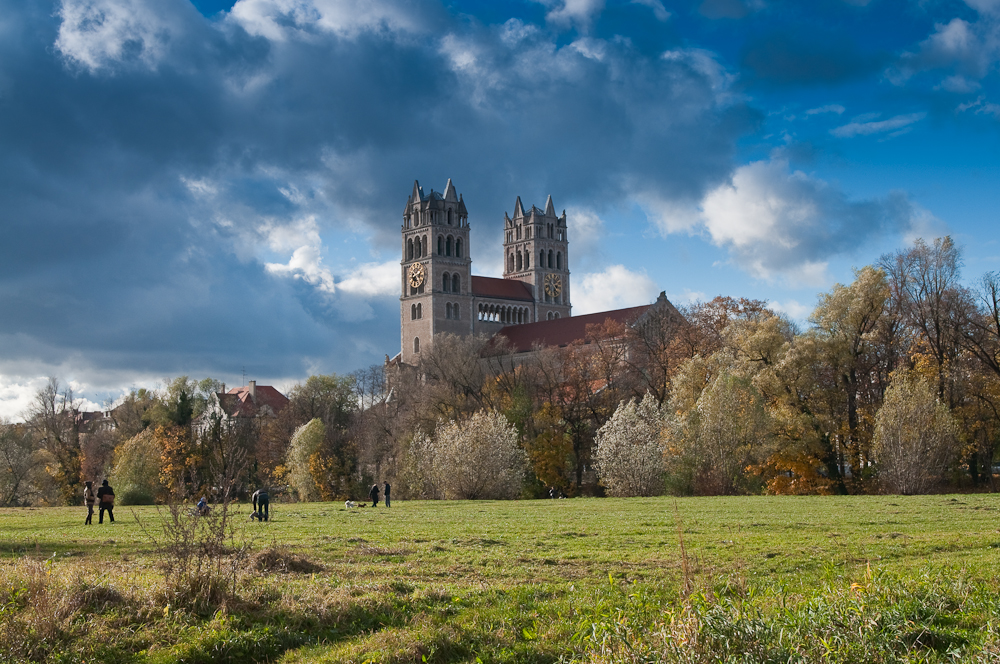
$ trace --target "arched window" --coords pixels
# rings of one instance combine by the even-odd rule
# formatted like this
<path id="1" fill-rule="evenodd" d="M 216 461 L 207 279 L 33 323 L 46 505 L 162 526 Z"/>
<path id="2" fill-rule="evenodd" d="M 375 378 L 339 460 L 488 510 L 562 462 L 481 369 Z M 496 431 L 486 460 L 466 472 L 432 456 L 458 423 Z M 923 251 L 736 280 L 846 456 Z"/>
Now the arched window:
<path id="1" fill-rule="evenodd" d="M 453 314 L 453 318 L 457 320 L 461 318 L 460 316 L 459 309 L 459 304 L 455 303 L 452 310 Z"/>
<path id="2" fill-rule="evenodd" d="M 530 252 L 526 252 L 524 256 L 524 269 L 526 270 L 530 269 Z"/>
<path id="3" fill-rule="evenodd" d="M 560 316 L 559 312 L 555 312 L 553 316 L 554 316 L 554 319 L 559 319 L 560 317 Z"/>
<path id="4" fill-rule="evenodd" d="M 421 247 L 423 256 L 426 256 L 430 254 L 430 247 L 426 234 L 422 239 Z"/>
<path id="5" fill-rule="evenodd" d="M 446 241 L 446 256 L 452 256 L 453 242 L 453 238 L 449 235 Z"/>
<path id="6" fill-rule="evenodd" d="M 437 251 L 438 255 L 443 255 L 444 251 L 443 242 L 443 237 L 439 235 L 437 243 Z"/>
<path id="7" fill-rule="evenodd" d="M 414 257 L 418 259 L 421 257 L 421 240 L 419 236 L 414 239 Z"/>
<path id="8" fill-rule="evenodd" d="M 411 307 L 411 320 L 415 320 L 416 318 L 416 304 L 412 304 Z"/>
<path id="9" fill-rule="evenodd" d="M 420 352 L 419 347 L 419 338 L 415 336 L 413 343 L 413 351 L 415 354 Z"/>
<path id="10" fill-rule="evenodd" d="M 517 270 L 520 271 L 523 269 L 523 263 L 522 254 L 519 250 L 516 255 L 516 262 Z"/>
<path id="11" fill-rule="evenodd" d="M 552 320 L 552 312 L 548 312 L 547 315 L 547 320 Z"/>
<path id="12" fill-rule="evenodd" d="M 455 244 L 455 256 L 461 258 L 462 256 L 462 242 L 461 238 L 457 238 Z"/>
<path id="13" fill-rule="evenodd" d="M 442 290 L 445 292 L 449 292 L 451 283 L 450 275 L 446 272 L 443 276 L 443 283 Z"/>
<path id="14" fill-rule="evenodd" d="M 514 256 L 512 252 L 509 256 L 508 261 L 508 272 L 513 272 L 514 270 Z"/>
<path id="15" fill-rule="evenodd" d="M 446 303 L 446 316 L 447 320 L 452 318 L 452 304 L 450 303 Z"/>
<path id="16" fill-rule="evenodd" d="M 553 257 L 553 251 L 549 249 L 548 256 L 548 260 L 547 262 L 548 268 L 553 268 L 554 264 Z"/>
<path id="17" fill-rule="evenodd" d="M 421 319 L 422 317 L 422 304 L 419 303 L 415 306 L 417 306 L 417 319 Z"/>
<path id="18" fill-rule="evenodd" d="M 452 286 L 451 290 L 455 293 L 461 293 L 461 286 L 460 277 L 457 273 L 452 276 Z"/>
<path id="19" fill-rule="evenodd" d="M 539 267 L 545 267 L 545 251 L 541 249 L 540 254 L 539 263 Z"/>
<path id="20" fill-rule="evenodd" d="M 453 221 L 453 213 L 451 209 L 450 208 L 447 212 L 447 224 L 452 225 Z"/>
<path id="21" fill-rule="evenodd" d="M 561 252 L 557 252 L 556 257 L 556 269 L 562 269 L 561 262 Z"/>
<path id="22" fill-rule="evenodd" d="M 407 240 L 407 260 L 414 260 L 414 244 L 412 238 Z"/>

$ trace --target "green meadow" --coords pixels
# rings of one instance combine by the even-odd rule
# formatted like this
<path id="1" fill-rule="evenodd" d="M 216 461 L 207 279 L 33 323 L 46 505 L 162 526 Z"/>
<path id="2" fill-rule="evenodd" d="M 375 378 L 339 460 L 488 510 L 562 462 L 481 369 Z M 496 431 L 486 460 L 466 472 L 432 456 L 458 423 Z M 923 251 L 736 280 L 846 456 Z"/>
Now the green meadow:
<path id="1" fill-rule="evenodd" d="M 59 662 L 530 662 L 895 662 L 1000 661 L 1000 496 L 979 494 L 948 496 L 750 497 L 549 500 L 492 502 L 398 501 L 391 507 L 346 509 L 342 503 L 274 504 L 270 523 L 249 523 L 249 507 L 239 505 L 224 547 L 197 552 L 183 581 L 167 582 L 163 568 L 174 554 L 163 528 L 169 513 L 154 507 L 117 507 L 115 524 L 83 526 L 83 508 L 0 509 L 0 660 Z M 223 587 L 209 599 L 201 590 L 213 574 Z"/>

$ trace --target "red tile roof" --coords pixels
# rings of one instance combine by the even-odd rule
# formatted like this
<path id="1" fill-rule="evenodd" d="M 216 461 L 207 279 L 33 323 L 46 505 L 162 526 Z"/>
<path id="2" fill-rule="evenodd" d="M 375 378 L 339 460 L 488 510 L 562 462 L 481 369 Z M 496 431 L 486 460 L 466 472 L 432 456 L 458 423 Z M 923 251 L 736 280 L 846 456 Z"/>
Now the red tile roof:
<path id="1" fill-rule="evenodd" d="M 472 294 L 477 297 L 487 297 L 512 300 L 534 301 L 530 287 L 521 281 L 506 279 L 477 276 L 471 276 Z"/>
<path id="2" fill-rule="evenodd" d="M 586 325 L 601 324 L 610 319 L 626 325 L 632 324 L 646 312 L 652 305 L 642 306 L 550 320 L 527 324 L 506 326 L 498 332 L 497 336 L 503 335 L 510 341 L 516 352 L 527 352 L 537 345 L 548 347 L 565 346 L 575 341 L 586 339 Z"/>
<path id="3" fill-rule="evenodd" d="M 233 388 L 227 393 L 219 395 L 220 406 L 231 417 L 237 417 L 242 416 L 251 417 L 257 414 L 258 410 L 267 405 L 276 416 L 289 403 L 289 399 L 271 386 L 259 385 L 255 389 L 255 399 L 251 400 L 248 386 Z"/>

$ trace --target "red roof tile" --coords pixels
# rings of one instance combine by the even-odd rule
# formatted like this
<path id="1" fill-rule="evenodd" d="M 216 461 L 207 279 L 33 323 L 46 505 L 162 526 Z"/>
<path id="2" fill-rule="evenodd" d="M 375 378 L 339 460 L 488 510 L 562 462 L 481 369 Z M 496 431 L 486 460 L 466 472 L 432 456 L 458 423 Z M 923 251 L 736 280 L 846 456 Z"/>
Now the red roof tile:
<path id="1" fill-rule="evenodd" d="M 251 400 L 248 386 L 230 389 L 228 393 L 220 396 L 220 404 L 230 417 L 243 416 L 254 416 L 261 407 L 268 406 L 276 416 L 289 403 L 289 399 L 271 386 L 259 385 L 255 389 L 255 399 Z"/>
<path id="2" fill-rule="evenodd" d="M 477 297 L 487 297 L 503 299 L 530 301 L 534 300 L 530 287 L 521 281 L 506 279 L 477 276 L 471 276 L 472 294 Z"/>
<path id="3" fill-rule="evenodd" d="M 510 341 L 516 352 L 527 352 L 537 345 L 548 347 L 567 345 L 575 341 L 585 339 L 587 325 L 601 324 L 610 319 L 623 324 L 632 324 L 653 305 L 642 306 L 537 322 L 528 324 L 507 326 L 498 331 L 497 336 L 503 335 Z"/>

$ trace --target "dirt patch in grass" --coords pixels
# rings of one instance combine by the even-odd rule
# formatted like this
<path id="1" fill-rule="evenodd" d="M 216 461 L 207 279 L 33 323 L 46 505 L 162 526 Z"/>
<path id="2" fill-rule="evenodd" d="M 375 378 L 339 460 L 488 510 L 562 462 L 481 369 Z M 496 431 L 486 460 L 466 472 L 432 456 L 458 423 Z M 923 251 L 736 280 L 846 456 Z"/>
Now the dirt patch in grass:
<path id="1" fill-rule="evenodd" d="M 250 559 L 250 569 L 260 572 L 298 573 L 307 574 L 322 572 L 325 568 L 320 564 L 310 560 L 304 555 L 293 553 L 288 547 L 270 547 L 256 553 Z"/>

